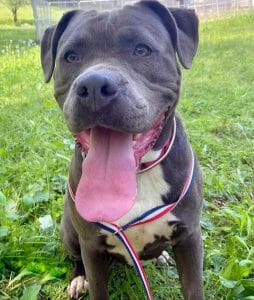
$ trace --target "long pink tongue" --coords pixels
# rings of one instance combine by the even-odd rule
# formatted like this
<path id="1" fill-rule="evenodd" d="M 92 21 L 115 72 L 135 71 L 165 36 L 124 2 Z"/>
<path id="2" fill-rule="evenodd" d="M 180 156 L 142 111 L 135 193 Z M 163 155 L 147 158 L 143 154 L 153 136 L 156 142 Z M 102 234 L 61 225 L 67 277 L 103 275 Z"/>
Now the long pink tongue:
<path id="1" fill-rule="evenodd" d="M 109 222 L 117 220 L 129 211 L 135 202 L 136 192 L 136 166 L 132 143 L 132 135 L 115 131 L 100 127 L 91 128 L 90 139 L 90 145 L 88 153 L 82 164 L 82 174 L 76 192 L 76 208 L 79 214 L 86 220 L 92 222 L 100 221 Z"/>

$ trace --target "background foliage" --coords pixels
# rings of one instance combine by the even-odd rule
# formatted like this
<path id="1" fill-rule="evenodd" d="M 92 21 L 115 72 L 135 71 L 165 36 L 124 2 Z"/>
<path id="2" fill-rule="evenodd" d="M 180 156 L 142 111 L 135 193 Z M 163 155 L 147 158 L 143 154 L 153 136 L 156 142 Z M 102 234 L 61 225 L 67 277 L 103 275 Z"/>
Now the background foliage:
<path id="1" fill-rule="evenodd" d="M 73 140 L 64 123 L 60 112 L 53 98 L 52 84 L 44 85 L 39 58 L 39 47 L 33 42 L 35 29 L 32 25 L 32 13 L 30 7 L 20 8 L 20 23 L 15 28 L 11 24 L 11 15 L 0 5 L 0 176 L 0 299 L 67 299 L 66 288 L 70 274 L 71 264 L 59 240 L 59 224 L 62 212 L 63 197 L 69 162 L 73 148 Z M 207 23 L 201 23 L 199 52 L 191 70 L 183 72 L 183 86 L 181 102 L 178 109 L 182 116 L 193 146 L 201 162 L 205 178 L 204 191 L 204 210 L 202 220 L 203 236 L 205 247 L 205 291 L 207 299 L 254 299 L 254 180 L 253 176 L 254 160 L 254 90 L 253 57 L 254 41 L 254 12 Z M 146 270 L 156 299 L 181 299 L 176 270 L 173 262 L 169 267 L 156 267 L 150 263 L 146 264 Z M 111 299 L 143 299 L 142 285 L 132 269 L 120 264 L 114 268 L 110 277 Z"/>

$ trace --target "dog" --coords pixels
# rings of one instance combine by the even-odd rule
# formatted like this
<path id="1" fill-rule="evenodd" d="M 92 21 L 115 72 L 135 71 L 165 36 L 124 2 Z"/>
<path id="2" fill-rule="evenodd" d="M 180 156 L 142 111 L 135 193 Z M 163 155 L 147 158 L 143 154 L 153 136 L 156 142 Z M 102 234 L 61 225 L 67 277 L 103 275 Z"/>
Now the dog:
<path id="1" fill-rule="evenodd" d="M 103 12 L 75 10 L 65 13 L 58 24 L 45 30 L 41 43 L 41 61 L 46 83 L 54 76 L 55 97 L 63 113 L 68 127 L 77 140 L 69 172 L 68 190 L 65 198 L 64 209 L 61 225 L 61 238 L 74 260 L 73 278 L 68 289 L 70 297 L 78 298 L 84 289 L 89 289 L 90 300 L 108 300 L 107 275 L 112 257 L 130 264 L 132 261 L 126 249 L 116 235 L 123 231 L 141 260 L 158 258 L 168 246 L 172 246 L 183 293 L 185 299 L 199 300 L 204 299 L 202 278 L 203 262 L 203 250 L 200 225 L 200 216 L 202 208 L 202 176 L 198 162 L 184 131 L 180 118 L 175 111 L 179 99 L 181 80 L 180 64 L 186 69 L 190 68 L 198 46 L 198 19 L 193 10 L 174 8 L 170 9 L 155 1 L 143 1 L 109 12 Z M 156 219 L 126 228 L 121 227 L 156 207 L 169 207 L 172 204 L 174 208 Z M 99 224 L 114 224 L 120 228 L 113 234 L 102 228 Z"/>

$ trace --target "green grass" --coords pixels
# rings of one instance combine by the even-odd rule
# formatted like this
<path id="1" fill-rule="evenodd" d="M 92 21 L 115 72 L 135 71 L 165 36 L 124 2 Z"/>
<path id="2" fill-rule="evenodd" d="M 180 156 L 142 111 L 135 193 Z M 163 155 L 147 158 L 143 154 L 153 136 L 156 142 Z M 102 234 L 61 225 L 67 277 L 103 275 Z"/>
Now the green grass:
<path id="1" fill-rule="evenodd" d="M 10 52 L 18 50 L 27 50 L 27 47 L 32 46 L 36 37 L 35 34 L 35 29 L 33 25 L 34 24 L 33 19 L 32 7 L 30 6 L 21 7 L 18 11 L 18 21 L 16 25 L 13 23 L 11 11 L 9 10 L 0 2 L 0 56 L 4 54 L 10 54 Z"/>
<path id="2" fill-rule="evenodd" d="M 59 224 L 62 212 L 63 197 L 69 161 L 73 148 L 73 140 L 64 123 L 59 109 L 53 99 L 52 85 L 44 85 L 39 58 L 39 47 L 26 41 L 33 38 L 33 27 L 30 33 L 23 27 L 13 27 L 6 21 L 7 25 L 0 24 L 0 30 L 6 29 L 0 39 L 0 194 L 0 299 L 36 299 L 39 292 L 41 299 L 68 299 L 66 292 L 71 265 L 59 239 Z M 201 23 L 201 40 L 198 54 L 191 70 L 183 72 L 184 79 L 181 101 L 178 110 L 181 114 L 193 146 L 199 157 L 204 172 L 204 195 L 205 201 L 202 223 L 205 252 L 205 270 L 204 275 L 206 299 L 253 299 L 254 291 L 254 157 L 253 153 L 254 145 L 254 78 L 253 74 L 254 58 L 254 12 L 222 20 L 205 23 Z M 124 299 L 143 299 L 143 291 L 134 269 L 119 264 L 113 271 L 110 277 L 110 290 L 113 300 Z M 157 268 L 151 264 L 146 264 L 146 270 L 156 299 L 181 299 L 181 295 L 175 266 Z"/>

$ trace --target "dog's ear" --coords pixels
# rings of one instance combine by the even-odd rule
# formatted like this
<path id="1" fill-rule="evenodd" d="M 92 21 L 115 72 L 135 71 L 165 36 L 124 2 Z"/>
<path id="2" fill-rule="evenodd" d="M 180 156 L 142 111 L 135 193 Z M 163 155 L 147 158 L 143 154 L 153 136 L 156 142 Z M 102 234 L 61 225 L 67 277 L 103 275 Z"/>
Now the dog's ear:
<path id="1" fill-rule="evenodd" d="M 148 8 L 158 15 L 171 36 L 173 44 L 178 55 L 180 61 L 184 68 L 190 68 L 194 57 L 196 53 L 198 45 L 198 19 L 196 15 L 194 10 L 174 8 L 168 9 L 157 1 L 148 1 L 140 1 L 138 5 L 142 5 Z"/>
<path id="2" fill-rule="evenodd" d="M 56 54 L 57 52 L 58 43 L 63 33 L 67 27 L 71 19 L 79 12 L 81 11 L 78 10 L 75 10 L 65 13 L 57 25 L 52 26 L 46 29 L 42 38 L 41 43 L 41 63 L 45 78 L 45 82 L 49 82 L 53 73 L 55 65 Z"/>
<path id="3" fill-rule="evenodd" d="M 173 8 L 169 9 L 175 20 L 177 27 L 177 37 L 178 35 L 177 44 L 177 51 L 181 64 L 186 68 L 190 68 L 198 47 L 199 38 L 198 29 L 198 19 L 196 15 L 194 10 L 188 9 L 182 9 Z"/>

